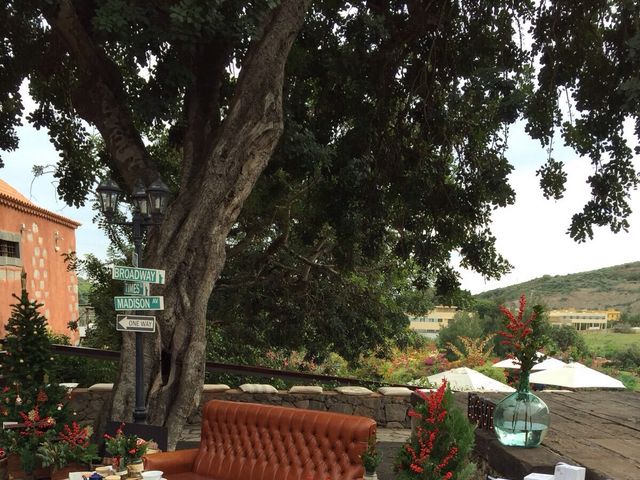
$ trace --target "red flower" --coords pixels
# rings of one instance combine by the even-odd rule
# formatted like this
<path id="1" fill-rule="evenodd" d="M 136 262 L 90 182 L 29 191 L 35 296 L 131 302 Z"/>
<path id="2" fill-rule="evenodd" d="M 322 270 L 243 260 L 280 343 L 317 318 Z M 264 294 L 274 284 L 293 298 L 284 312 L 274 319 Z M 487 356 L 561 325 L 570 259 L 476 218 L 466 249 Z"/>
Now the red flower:
<path id="1" fill-rule="evenodd" d="M 60 440 L 72 446 L 79 446 L 85 448 L 89 445 L 89 437 L 91 433 L 88 427 L 81 427 L 77 422 L 73 421 L 71 426 L 65 424 L 62 431 L 58 435 Z"/>
<path id="2" fill-rule="evenodd" d="M 427 411 L 423 414 L 411 409 L 408 415 L 418 418 L 424 422 L 433 426 L 429 431 L 423 427 L 417 425 L 416 430 L 418 445 L 418 451 L 410 444 L 405 444 L 405 451 L 410 454 L 411 460 L 410 469 L 417 473 L 422 473 L 432 453 L 436 441 L 440 433 L 440 426 L 444 420 L 447 414 L 447 410 L 443 407 L 443 402 L 447 386 L 445 379 L 437 391 L 428 394 L 418 390 L 417 393 L 424 401 L 427 407 Z M 455 448 L 455 452 L 443 461 L 445 466 L 457 452 Z M 435 467 L 438 469 L 443 467 Z"/>
<path id="3" fill-rule="evenodd" d="M 520 364 L 521 371 L 527 373 L 539 360 L 537 354 L 538 350 L 544 347 L 544 338 L 539 327 L 538 316 L 536 307 L 527 320 L 524 319 L 526 303 L 526 298 L 524 294 L 520 298 L 519 307 L 517 316 L 504 306 L 500 306 L 500 310 L 505 315 L 504 326 L 504 330 L 497 332 L 502 338 L 500 343 L 511 348 L 512 352 L 511 357 L 516 359 Z"/>
<path id="4" fill-rule="evenodd" d="M 123 430 L 125 425 L 123 422 L 118 428 L 114 436 L 105 435 L 105 443 L 106 451 L 113 457 L 119 456 L 126 459 L 127 463 L 141 458 L 146 452 L 149 447 L 149 442 L 138 438 L 135 434 L 125 434 Z"/>

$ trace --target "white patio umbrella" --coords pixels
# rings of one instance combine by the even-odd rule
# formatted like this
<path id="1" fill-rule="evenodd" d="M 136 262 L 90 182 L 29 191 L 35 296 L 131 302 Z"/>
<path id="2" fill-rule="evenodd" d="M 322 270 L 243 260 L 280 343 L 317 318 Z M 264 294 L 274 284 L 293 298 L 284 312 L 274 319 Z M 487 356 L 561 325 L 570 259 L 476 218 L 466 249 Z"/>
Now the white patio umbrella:
<path id="1" fill-rule="evenodd" d="M 443 379 L 446 379 L 449 384 L 451 389 L 455 391 L 463 391 L 508 392 L 515 392 L 513 388 L 472 369 L 465 367 L 460 367 L 427 377 L 429 381 L 433 386 L 437 387 L 441 384 Z"/>
<path id="2" fill-rule="evenodd" d="M 622 382 L 605 374 L 576 362 L 572 362 L 562 367 L 549 370 L 541 371 L 531 374 L 530 379 L 530 383 L 556 386 L 576 389 L 583 388 L 625 388 Z"/>
<path id="3" fill-rule="evenodd" d="M 533 366 L 532 371 L 537 371 L 563 367 L 566 363 L 554 358 L 550 357 L 543 361 Z M 521 367 L 520 363 L 514 359 L 505 359 L 492 365 L 496 368 L 511 369 L 520 369 Z M 538 358 L 544 355 L 543 353 L 537 352 Z"/>

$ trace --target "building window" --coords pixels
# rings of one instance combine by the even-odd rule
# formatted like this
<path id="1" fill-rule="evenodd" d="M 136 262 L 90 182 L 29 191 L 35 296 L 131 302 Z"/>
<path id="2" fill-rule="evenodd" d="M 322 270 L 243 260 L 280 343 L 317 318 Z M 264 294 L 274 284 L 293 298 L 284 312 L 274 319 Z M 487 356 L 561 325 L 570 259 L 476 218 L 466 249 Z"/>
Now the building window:
<path id="1" fill-rule="evenodd" d="M 19 244 L 15 242 L 12 242 L 4 240 L 0 240 L 0 256 L 16 258 L 19 258 Z"/>
<path id="2" fill-rule="evenodd" d="M 19 235 L 6 232 L 0 232 L 0 265 L 4 265 L 21 266 L 22 264 L 20 257 L 20 237 Z"/>

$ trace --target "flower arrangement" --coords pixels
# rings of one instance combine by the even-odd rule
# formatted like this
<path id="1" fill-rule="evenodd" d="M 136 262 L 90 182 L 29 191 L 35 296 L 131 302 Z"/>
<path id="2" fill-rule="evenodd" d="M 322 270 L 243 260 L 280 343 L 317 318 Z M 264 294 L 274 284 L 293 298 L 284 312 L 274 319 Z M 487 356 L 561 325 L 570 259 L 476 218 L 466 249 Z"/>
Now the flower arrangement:
<path id="1" fill-rule="evenodd" d="M 376 445 L 376 440 L 375 436 L 370 436 L 368 442 L 367 449 L 362 453 L 361 457 L 366 474 L 373 474 L 376 470 L 381 461 L 381 455 L 377 452 Z"/>
<path id="2" fill-rule="evenodd" d="M 16 428 L 4 429 L 0 431 L 2 442 L 7 448 L 9 453 L 16 453 L 20 458 L 21 468 L 26 472 L 31 472 L 37 467 L 38 461 L 37 450 L 46 440 L 55 437 L 56 429 L 60 427 L 55 417 L 49 414 L 46 407 L 46 395 L 38 394 L 35 405 L 17 411 L 17 418 L 9 416 L 5 406 L 0 413 L 8 419 L 16 418 L 20 423 Z M 6 395 L 11 392 L 4 390 L 5 399 L 11 398 Z"/>
<path id="3" fill-rule="evenodd" d="M 38 456 L 41 460 L 42 465 L 46 467 L 51 466 L 55 469 L 60 469 L 72 463 L 75 463 L 87 466 L 99 458 L 97 454 L 97 445 L 90 442 L 90 438 L 94 430 L 89 426 L 82 427 L 74 421 L 71 425 L 65 424 L 62 429 L 55 438 L 48 439 L 43 442 L 38 449 Z"/>
<path id="4" fill-rule="evenodd" d="M 123 430 L 125 423 L 123 422 L 116 431 L 114 435 L 104 434 L 106 452 L 113 456 L 115 469 L 121 469 L 131 464 L 140 462 L 149 448 L 153 446 L 151 442 L 140 438 L 133 434 L 125 434 Z"/>
<path id="5" fill-rule="evenodd" d="M 14 453 L 19 456 L 22 469 L 26 472 L 31 472 L 40 465 L 46 467 L 52 466 L 55 470 L 61 468 L 72 462 L 88 465 L 97 455 L 97 445 L 91 444 L 90 439 L 92 432 L 91 427 L 80 427 L 75 421 L 70 424 L 64 423 L 65 412 L 62 404 L 50 406 L 50 399 L 45 390 L 40 390 L 35 397 L 35 403 L 31 402 L 28 396 L 17 402 L 18 406 L 26 406 L 26 410 L 17 410 L 18 425 L 13 428 L 4 429 L 0 431 L 1 441 L 7 447 L 8 453 Z M 20 396 L 7 387 L 2 392 L 7 406 L 7 400 L 11 399 L 15 407 L 16 402 L 12 395 Z M 8 410 L 3 404 L 0 408 L 0 414 L 8 418 Z M 6 453 L 3 448 L 1 458 Z"/>
<path id="6" fill-rule="evenodd" d="M 398 480 L 468 480 L 475 471 L 475 465 L 468 459 L 474 443 L 474 428 L 462 411 L 454 405 L 453 395 L 444 381 L 437 391 L 426 393 L 416 390 L 423 401 L 408 413 L 416 420 L 416 428 L 410 439 L 400 451 L 395 466 Z"/>
<path id="7" fill-rule="evenodd" d="M 549 341 L 544 328 L 543 308 L 539 305 L 535 305 L 529 317 L 525 319 L 526 298 L 523 293 L 520 298 L 517 316 L 503 305 L 499 307 L 504 316 L 504 330 L 497 332 L 503 339 L 500 343 L 507 346 L 511 351 L 509 357 L 515 359 L 520 365 L 519 387 L 528 387 L 529 374 L 533 366 L 545 359 L 544 355 L 537 354 L 548 345 Z M 525 381 L 527 385 L 522 385 Z"/>

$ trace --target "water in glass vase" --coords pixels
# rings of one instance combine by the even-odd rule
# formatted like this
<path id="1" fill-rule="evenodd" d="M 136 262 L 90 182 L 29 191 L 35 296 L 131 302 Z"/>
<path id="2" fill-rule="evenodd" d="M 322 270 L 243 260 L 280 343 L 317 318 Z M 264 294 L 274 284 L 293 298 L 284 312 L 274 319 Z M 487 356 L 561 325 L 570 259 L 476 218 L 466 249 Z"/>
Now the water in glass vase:
<path id="1" fill-rule="evenodd" d="M 506 446 L 535 447 L 541 444 L 545 437 L 549 426 L 538 423 L 529 423 L 525 426 L 525 421 L 519 421 L 514 424 L 514 428 L 505 428 L 504 424 L 499 427 L 495 426 L 495 431 L 498 438 L 501 443 Z"/>
<path id="2" fill-rule="evenodd" d="M 508 396 L 498 403 L 494 410 L 494 429 L 499 440 L 503 445 L 530 448 L 539 446 L 545 438 L 550 422 L 549 410 L 546 404 L 538 397 L 525 388 Z"/>

